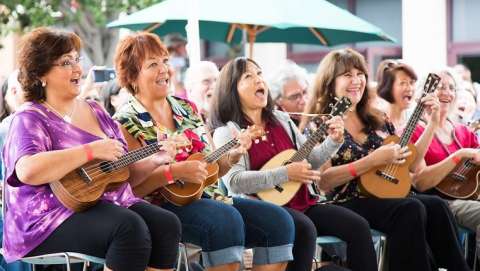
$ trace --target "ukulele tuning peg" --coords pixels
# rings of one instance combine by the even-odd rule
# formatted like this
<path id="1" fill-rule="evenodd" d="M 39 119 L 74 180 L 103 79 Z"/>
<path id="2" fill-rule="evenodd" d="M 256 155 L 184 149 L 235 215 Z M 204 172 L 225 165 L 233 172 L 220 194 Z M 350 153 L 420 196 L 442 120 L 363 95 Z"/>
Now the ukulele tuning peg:
<path id="1" fill-rule="evenodd" d="M 259 139 L 255 139 L 254 142 L 256 144 L 257 144 L 261 141 Z"/>

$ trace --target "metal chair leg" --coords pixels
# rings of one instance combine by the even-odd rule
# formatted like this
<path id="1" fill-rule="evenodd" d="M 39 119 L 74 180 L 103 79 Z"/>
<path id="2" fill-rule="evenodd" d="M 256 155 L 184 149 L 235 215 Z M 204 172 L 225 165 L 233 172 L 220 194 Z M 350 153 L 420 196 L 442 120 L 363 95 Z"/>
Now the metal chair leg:
<path id="1" fill-rule="evenodd" d="M 185 267 L 184 271 L 189 271 L 189 267 L 187 250 L 186 246 L 184 244 L 180 243 L 179 246 L 179 250 L 177 262 L 177 270 L 180 270 L 180 268 L 182 264 L 183 263 Z"/>
<path id="2" fill-rule="evenodd" d="M 380 239 L 379 252 L 380 258 L 378 262 L 378 265 L 379 271 L 383 271 L 384 269 L 385 260 L 386 254 L 386 248 L 387 240 L 385 236 L 381 236 Z"/>
<path id="3" fill-rule="evenodd" d="M 71 271 L 71 268 L 70 259 L 69 255 L 65 253 L 64 256 L 65 254 L 66 263 L 67 271 Z"/>
<path id="4" fill-rule="evenodd" d="M 185 245 L 183 243 L 183 254 L 185 267 L 185 271 L 189 271 L 189 265 L 188 258 L 187 249 Z"/>

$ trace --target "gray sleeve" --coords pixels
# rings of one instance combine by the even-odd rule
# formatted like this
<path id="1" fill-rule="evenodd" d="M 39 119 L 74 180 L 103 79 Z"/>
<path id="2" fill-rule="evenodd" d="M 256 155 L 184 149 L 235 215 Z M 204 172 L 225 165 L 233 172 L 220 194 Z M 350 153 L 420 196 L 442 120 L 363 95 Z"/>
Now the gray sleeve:
<path id="1" fill-rule="evenodd" d="M 342 143 L 337 143 L 333 141 L 328 135 L 327 138 L 319 145 L 315 147 L 314 148 L 308 158 L 308 161 L 312 164 L 312 168 L 318 168 L 321 166 L 333 156 L 338 150 L 342 145 Z"/>
<path id="2" fill-rule="evenodd" d="M 287 168 L 283 166 L 274 169 L 263 171 L 257 171 L 249 170 L 249 158 L 247 152 L 222 178 L 222 180 L 229 191 L 229 194 L 252 194 L 265 189 L 270 189 L 277 185 L 288 181 Z M 230 140 L 232 137 L 229 127 L 226 126 L 220 127 L 215 130 L 213 135 L 213 139 L 215 146 L 220 147 Z"/>
<path id="3" fill-rule="evenodd" d="M 316 169 L 323 165 L 327 161 L 335 154 L 342 145 L 342 143 L 337 143 L 327 136 L 325 140 L 319 145 L 314 147 L 308 158 L 307 157 L 308 162 L 312 164 L 312 168 Z M 297 147 L 299 148 L 308 140 L 300 131 L 293 123 L 289 125 L 292 128 L 296 138 L 297 138 Z"/>

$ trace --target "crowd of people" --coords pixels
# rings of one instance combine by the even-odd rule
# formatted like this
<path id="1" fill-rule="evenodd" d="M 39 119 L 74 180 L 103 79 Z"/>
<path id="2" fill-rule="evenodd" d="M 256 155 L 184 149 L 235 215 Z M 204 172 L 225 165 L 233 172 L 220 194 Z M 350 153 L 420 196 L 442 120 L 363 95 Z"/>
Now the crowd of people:
<path id="1" fill-rule="evenodd" d="M 118 42 L 114 62 L 116 79 L 100 85 L 94 82 L 92 68 L 83 80 L 81 61 L 81 40 L 76 34 L 50 28 L 38 28 L 24 36 L 18 59 L 18 68 L 2 86 L 3 107 L 0 128 L 0 143 L 2 147 L 3 205 L 3 256 L 9 264 L 24 257 L 67 251 L 83 253 L 105 259 L 104 270 L 174 270 L 180 241 L 201 248 L 201 265 L 206 271 L 241 270 L 245 248 L 253 250 L 253 271 L 312 271 L 317 236 L 334 236 L 346 242 L 346 261 L 322 266 L 317 270 L 378 270 L 377 259 L 370 229 L 384 233 L 389 241 L 386 255 L 388 270 L 470 270 L 458 241 L 457 224 L 477 234 L 477 248 L 480 244 L 480 204 L 476 199 L 454 198 L 434 189 L 460 164 L 467 160 L 474 165 L 480 165 L 477 130 L 480 113 L 480 88 L 472 80 L 468 68 L 462 65 L 431 71 L 439 76 L 439 83 L 433 93 L 422 95 L 425 75 L 417 75 L 413 67 L 401 60 L 390 59 L 380 62 L 375 81 L 369 81 L 366 59 L 353 49 L 336 49 L 325 55 L 311 81 L 305 69 L 288 60 L 265 79 L 261 66 L 252 59 L 239 57 L 230 60 L 219 70 L 214 62 L 202 61 L 187 69 L 184 78 L 174 71 L 171 61 L 182 50 L 169 48 L 155 35 L 148 33 L 132 33 Z M 125 153 L 152 144 L 159 144 L 159 152 L 128 166 L 129 180 L 105 192 L 98 203 L 82 212 L 76 212 L 64 206 L 49 185 L 94 160 L 118 161 Z M 406 197 L 390 198 L 375 197 L 363 190 L 360 177 L 377 168 L 404 165 L 407 161 L 412 188 Z M 174 204 L 161 190 L 171 185 L 202 184 L 209 176 L 210 165 L 204 160 L 191 160 L 190 156 L 197 153 L 207 155 L 229 143 L 234 139 L 238 143 L 217 160 L 219 181 L 203 190 L 201 197 L 185 205 Z M 263 169 L 271 160 L 287 150 L 300 150 L 316 130 L 326 126 L 324 140 L 313 147 L 304 160 L 281 163 L 276 167 Z M 260 199 L 256 194 L 269 189 L 278 189 L 287 182 L 299 183 L 299 189 L 285 205 L 280 206 Z M 345 96 L 352 104 L 342 116 L 328 117 L 333 104 Z M 383 144 L 387 136 L 403 136 L 406 128 L 411 130 L 410 146 L 398 143 Z M 425 108 L 417 124 L 411 128 L 408 124 L 418 106 Z M 178 141 L 189 141 L 189 146 L 176 150 Z M 249 132 L 252 127 L 259 128 L 261 136 Z"/>

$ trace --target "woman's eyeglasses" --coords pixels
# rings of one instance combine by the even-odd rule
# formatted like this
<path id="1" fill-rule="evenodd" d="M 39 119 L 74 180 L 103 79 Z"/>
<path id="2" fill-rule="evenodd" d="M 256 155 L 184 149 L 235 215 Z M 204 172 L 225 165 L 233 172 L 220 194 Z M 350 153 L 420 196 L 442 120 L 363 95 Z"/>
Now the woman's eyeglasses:
<path id="1" fill-rule="evenodd" d="M 447 89 L 454 92 L 456 91 L 456 89 L 455 85 L 451 84 L 439 84 L 437 87 L 438 90 L 447 90 Z"/>
<path id="2" fill-rule="evenodd" d="M 293 102 L 299 100 L 303 98 L 307 95 L 307 90 L 302 90 L 302 91 L 295 94 L 294 94 L 287 96 L 283 97 L 289 101 Z"/>
<path id="3" fill-rule="evenodd" d="M 74 68 L 72 67 L 79 64 L 83 59 L 83 57 L 77 57 L 75 58 L 67 58 L 63 60 L 62 60 L 58 63 L 51 64 L 54 66 L 59 66 L 63 68 L 70 69 Z"/>

